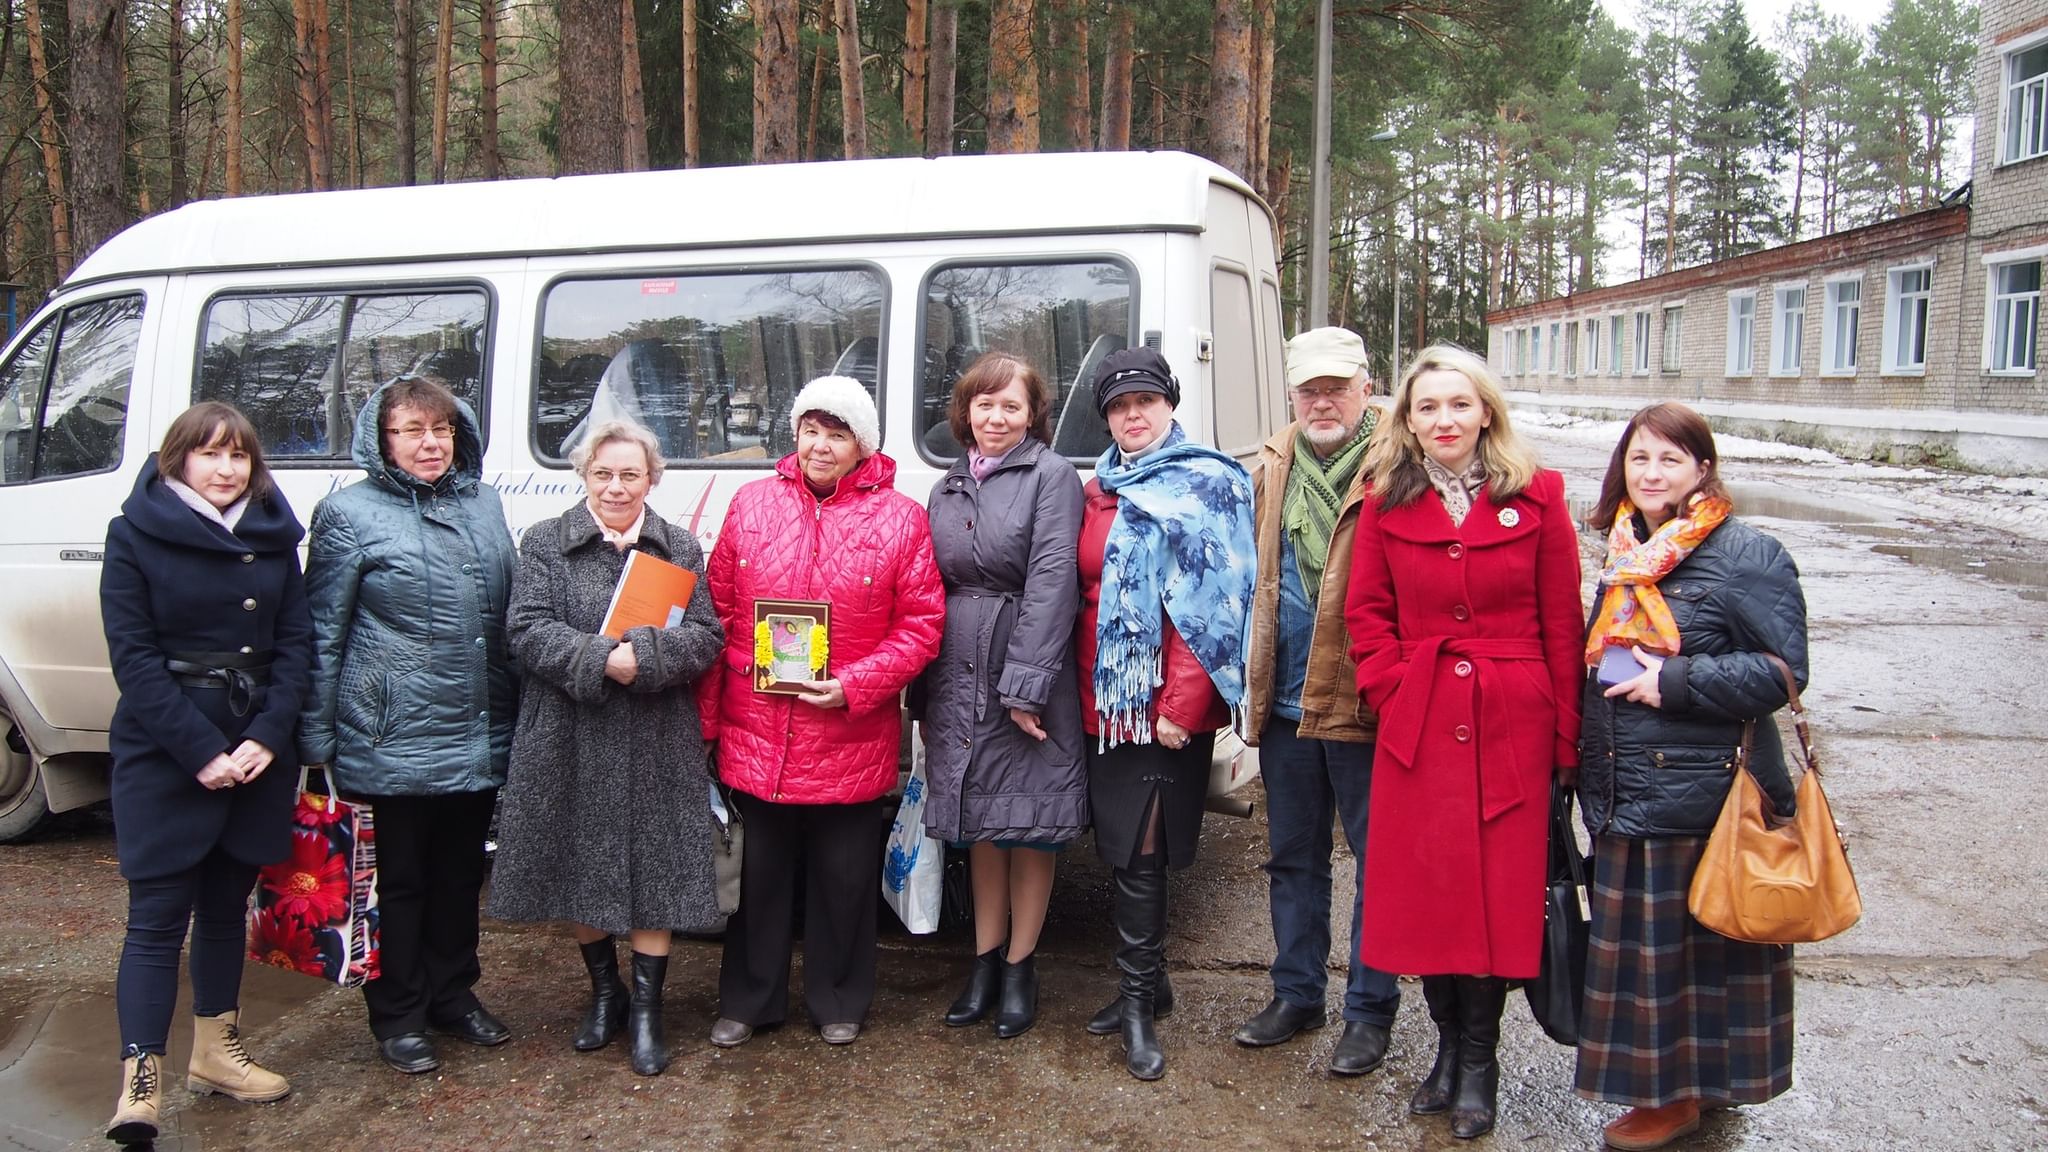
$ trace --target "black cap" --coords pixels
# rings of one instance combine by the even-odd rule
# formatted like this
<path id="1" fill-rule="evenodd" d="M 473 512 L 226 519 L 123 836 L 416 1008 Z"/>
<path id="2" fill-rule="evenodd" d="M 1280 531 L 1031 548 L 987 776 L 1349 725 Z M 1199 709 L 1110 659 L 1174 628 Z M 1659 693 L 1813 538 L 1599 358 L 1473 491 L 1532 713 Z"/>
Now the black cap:
<path id="1" fill-rule="evenodd" d="M 1177 407 L 1180 399 L 1180 386 L 1164 357 L 1151 347 L 1139 346 L 1117 351 L 1106 357 L 1100 366 L 1093 381 L 1096 407 L 1105 417 L 1111 400 L 1118 395 L 1139 391 L 1148 391 L 1163 394 L 1170 406 Z"/>

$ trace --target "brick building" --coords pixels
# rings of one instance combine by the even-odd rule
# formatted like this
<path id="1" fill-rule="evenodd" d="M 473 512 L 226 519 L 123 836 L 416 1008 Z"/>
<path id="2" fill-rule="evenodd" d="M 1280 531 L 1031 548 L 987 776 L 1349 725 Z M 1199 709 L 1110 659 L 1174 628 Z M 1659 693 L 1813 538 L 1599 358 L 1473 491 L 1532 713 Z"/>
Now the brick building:
<path id="1" fill-rule="evenodd" d="M 1941 207 L 1803 242 L 1488 314 L 1488 357 L 1509 385 L 1548 407 L 1630 408 L 1648 398 L 1678 398 L 1728 422 L 1810 426 L 1821 439 L 1878 446 L 1908 442 L 1984 465 L 2048 469 L 2048 389 L 2042 377 L 2041 286 L 2048 245 L 2048 0 L 1981 0 L 1972 182 Z"/>

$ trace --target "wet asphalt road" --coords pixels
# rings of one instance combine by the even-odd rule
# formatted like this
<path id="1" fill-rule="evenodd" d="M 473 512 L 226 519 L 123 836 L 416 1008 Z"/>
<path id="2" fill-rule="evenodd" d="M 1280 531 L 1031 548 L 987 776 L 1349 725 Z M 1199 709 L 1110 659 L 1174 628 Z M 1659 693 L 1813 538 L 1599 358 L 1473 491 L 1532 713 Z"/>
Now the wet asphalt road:
<path id="1" fill-rule="evenodd" d="M 1271 1050 L 1239 1050 L 1228 1035 L 1269 996 L 1262 809 L 1250 822 L 1211 815 L 1197 867 L 1175 878 L 1169 959 L 1181 1007 L 1161 1028 L 1170 1066 L 1164 1081 L 1141 1085 L 1123 1073 L 1115 1040 L 1085 1036 L 1079 1025 L 1111 991 L 1108 875 L 1085 848 L 1066 854 L 1042 951 L 1043 1004 L 1039 1027 L 1013 1042 L 938 1024 L 972 949 L 968 934 L 884 935 L 880 990 L 867 1033 L 851 1048 L 828 1048 L 800 1020 L 727 1053 L 703 1042 L 715 1009 L 716 945 L 678 944 L 666 1015 L 677 1060 L 662 1078 L 635 1078 L 618 1049 L 579 1056 L 567 1044 L 581 1009 L 581 971 L 567 938 L 547 929 L 487 923 L 481 993 L 517 1033 L 510 1045 L 487 1051 L 444 1042 L 441 1073 L 405 1079 L 378 1064 L 356 995 L 268 969 L 249 972 L 244 1029 L 258 1058 L 294 1079 L 294 1095 L 268 1107 L 191 1096 L 170 1076 L 167 1149 L 457 1149 L 738 1147 L 1436 1149 L 1457 1146 L 1442 1121 L 1407 1117 L 1406 1095 L 1429 1061 L 1433 1037 L 1411 982 L 1387 1065 L 1356 1081 L 1326 1074 L 1335 1025 Z M 2048 637 L 2048 545 L 1941 520 L 1915 501 L 1923 481 L 1827 466 L 1730 462 L 1740 511 L 1785 541 L 1803 570 L 1813 637 L 1812 706 L 1836 816 L 1847 830 L 1868 913 L 1851 934 L 1799 951 L 1797 1087 L 1772 1104 L 1712 1116 L 1688 1146 L 1700 1149 L 2034 1149 L 2048 1146 L 2048 778 L 2036 653 Z M 67 817 L 34 843 L 0 853 L 0 1148 L 93 1149 L 117 1080 L 112 985 L 124 903 L 105 818 Z M 1570 1093 L 1571 1053 L 1542 1038 L 1517 995 L 1508 1007 L 1499 1129 L 1474 1148 L 1594 1149 L 1599 1125 L 1617 1112 Z M 1545 436 L 1545 457 L 1590 498 L 1605 450 Z M 181 1069 L 188 1037 L 180 1018 L 168 1070 Z M 1339 904 L 1349 898 L 1349 857 L 1337 861 Z"/>

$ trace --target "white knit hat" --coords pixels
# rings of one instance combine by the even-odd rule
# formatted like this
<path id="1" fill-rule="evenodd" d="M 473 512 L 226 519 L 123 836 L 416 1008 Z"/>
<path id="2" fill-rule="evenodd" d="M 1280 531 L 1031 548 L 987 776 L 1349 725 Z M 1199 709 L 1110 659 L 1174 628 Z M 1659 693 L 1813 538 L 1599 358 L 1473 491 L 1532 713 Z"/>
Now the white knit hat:
<path id="1" fill-rule="evenodd" d="M 850 377 L 829 375 L 810 380 L 795 397 L 790 413 L 792 432 L 796 434 L 803 415 L 810 412 L 819 412 L 837 418 L 851 429 L 863 457 L 873 455 L 880 447 L 879 419 L 875 405 L 864 384 Z"/>

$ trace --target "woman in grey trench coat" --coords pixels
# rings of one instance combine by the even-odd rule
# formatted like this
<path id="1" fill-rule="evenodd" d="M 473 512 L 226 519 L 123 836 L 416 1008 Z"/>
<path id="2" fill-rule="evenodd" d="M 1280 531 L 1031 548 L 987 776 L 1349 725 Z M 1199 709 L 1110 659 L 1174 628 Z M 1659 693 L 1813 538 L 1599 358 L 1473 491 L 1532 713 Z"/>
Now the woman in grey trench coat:
<path id="1" fill-rule="evenodd" d="M 978 951 L 967 986 L 945 1016 L 948 1026 L 966 1026 L 993 1014 L 998 1037 L 1019 1036 L 1035 1023 L 1037 990 L 1034 955 L 1053 881 L 1058 847 L 1083 831 L 1089 820 L 1076 665 L 1071 643 L 1078 598 L 1076 550 L 1083 505 L 1082 485 L 1073 466 L 1050 448 L 1049 396 L 1039 374 L 1022 360 L 994 351 L 974 361 L 954 387 L 949 414 L 952 435 L 967 449 L 931 492 L 928 510 L 936 559 L 948 594 L 941 653 L 925 673 L 913 704 L 921 713 L 929 788 L 924 821 L 931 836 L 969 846 Z"/>
<path id="2" fill-rule="evenodd" d="M 670 1060 L 660 1017 L 671 930 L 711 927 L 719 921 L 712 860 L 707 762 L 693 686 L 723 648 L 723 634 L 703 580 L 704 557 L 697 538 L 644 506 L 663 466 L 656 438 L 638 425 L 616 421 L 599 424 L 571 456 L 590 497 L 525 533 L 507 624 L 511 647 L 525 678 L 500 821 L 501 844 L 490 899 L 491 914 L 506 919 L 571 921 L 593 986 L 588 1015 L 572 1042 L 579 1051 L 602 1049 L 626 1026 L 634 1071 L 658 1075 Z M 630 627 L 618 641 L 599 633 L 628 556 L 634 549 L 700 575 L 681 619 L 665 627 Z M 612 934 L 630 933 L 633 951 L 631 996 L 619 979 Z"/>

